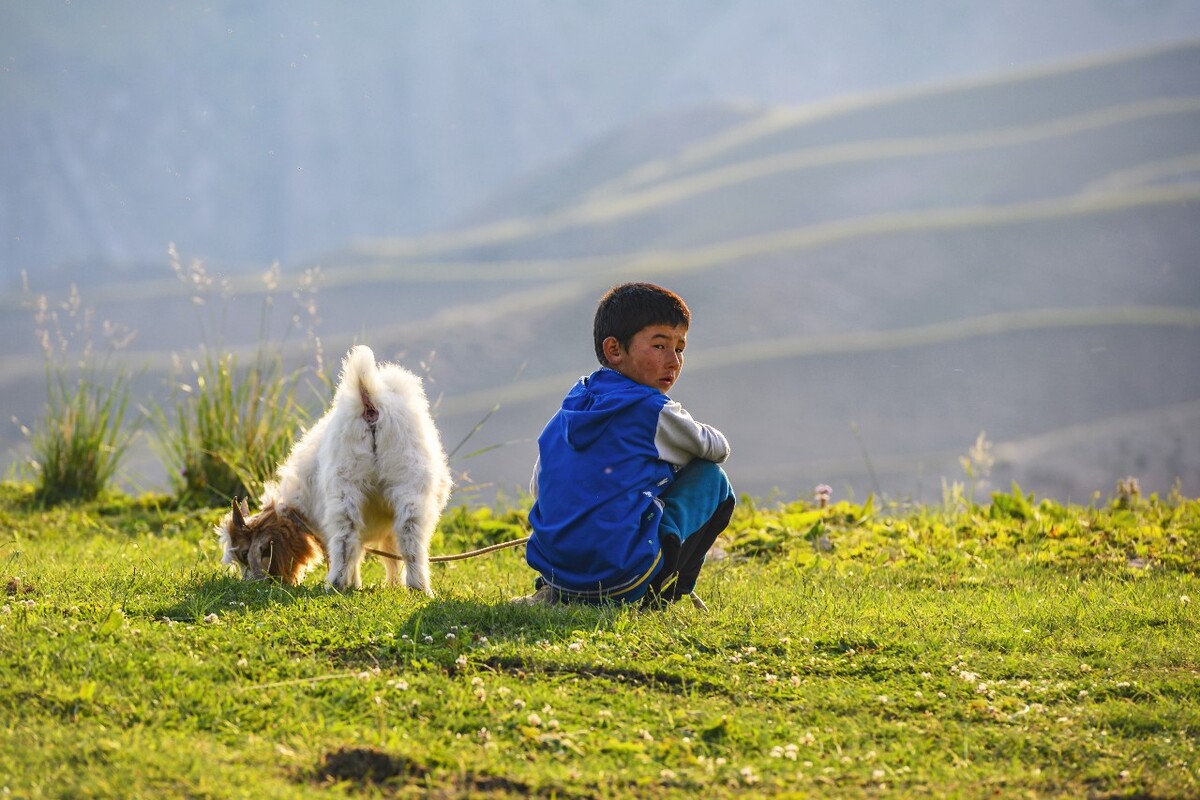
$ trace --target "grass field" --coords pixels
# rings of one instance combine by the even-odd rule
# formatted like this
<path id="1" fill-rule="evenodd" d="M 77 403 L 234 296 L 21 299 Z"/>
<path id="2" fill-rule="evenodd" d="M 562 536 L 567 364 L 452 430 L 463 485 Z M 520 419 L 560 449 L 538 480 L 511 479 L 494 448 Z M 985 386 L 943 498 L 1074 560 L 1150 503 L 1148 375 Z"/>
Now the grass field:
<path id="1" fill-rule="evenodd" d="M 1194 797 L 1200 794 L 1200 500 L 1141 498 L 1090 508 L 1033 502 L 1016 491 L 979 506 L 960 499 L 940 509 L 745 502 L 697 587 L 710 609 L 528 608 L 507 603 L 532 586 L 520 549 L 434 567 L 435 599 L 379 587 L 383 569 L 370 563 L 365 591 L 343 595 L 326 591 L 315 574 L 300 588 L 241 582 L 222 568 L 212 527 L 220 510 L 180 511 L 164 497 L 115 498 L 49 510 L 36 507 L 27 485 L 0 485 L 0 562 L 7 595 L 0 600 L 0 797 L 729 797 Z M 522 514 L 457 509 L 445 519 L 435 553 L 518 536 Z"/>

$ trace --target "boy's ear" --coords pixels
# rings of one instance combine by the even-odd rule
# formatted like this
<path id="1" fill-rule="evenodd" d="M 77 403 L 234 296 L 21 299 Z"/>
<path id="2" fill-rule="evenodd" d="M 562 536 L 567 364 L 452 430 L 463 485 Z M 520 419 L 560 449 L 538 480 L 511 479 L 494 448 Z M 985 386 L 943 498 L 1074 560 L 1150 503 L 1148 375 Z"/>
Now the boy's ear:
<path id="1" fill-rule="evenodd" d="M 618 339 L 613 336 L 609 336 L 602 341 L 602 351 L 610 366 L 616 366 L 620 362 L 623 350 Z"/>

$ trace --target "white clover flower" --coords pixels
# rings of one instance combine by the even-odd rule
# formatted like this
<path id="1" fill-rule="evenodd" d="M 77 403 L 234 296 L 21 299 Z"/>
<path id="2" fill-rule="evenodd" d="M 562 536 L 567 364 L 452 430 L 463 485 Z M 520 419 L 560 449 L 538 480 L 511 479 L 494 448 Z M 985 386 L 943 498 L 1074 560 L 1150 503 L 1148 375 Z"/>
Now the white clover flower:
<path id="1" fill-rule="evenodd" d="M 578 652 L 582 650 L 583 644 L 579 642 L 572 642 L 567 648 L 572 652 Z"/>
<path id="2" fill-rule="evenodd" d="M 536 712 L 530 712 L 527 717 L 528 723 L 536 727 L 541 725 L 542 721 L 540 715 Z"/>
<path id="3" fill-rule="evenodd" d="M 432 644 L 434 640 L 432 635 L 425 635 L 424 638 L 424 642 L 427 644 Z"/>
<path id="4" fill-rule="evenodd" d="M 203 621 L 207 624 L 216 624 L 220 621 L 218 615 L 214 612 L 204 617 Z"/>
<path id="5" fill-rule="evenodd" d="M 445 640 L 452 642 L 456 640 L 456 634 L 452 632 L 445 634 Z"/>

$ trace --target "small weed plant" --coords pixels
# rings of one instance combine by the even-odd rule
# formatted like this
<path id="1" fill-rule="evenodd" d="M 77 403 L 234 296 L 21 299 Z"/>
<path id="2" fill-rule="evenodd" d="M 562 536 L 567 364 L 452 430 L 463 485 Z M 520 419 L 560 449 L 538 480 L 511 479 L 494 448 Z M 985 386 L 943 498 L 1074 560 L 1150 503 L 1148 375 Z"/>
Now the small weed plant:
<path id="1" fill-rule="evenodd" d="M 27 277 L 23 275 L 27 305 L 31 308 L 44 359 L 47 391 L 45 409 L 32 429 L 23 427 L 31 446 L 32 457 L 29 466 L 35 477 L 35 498 L 45 506 L 70 501 L 95 499 L 111 484 L 124 459 L 134 430 L 128 429 L 126 415 L 130 394 L 130 374 L 112 363 L 112 355 L 131 341 L 131 333 L 105 326 L 107 349 L 102 355 L 94 349 L 93 312 L 84 306 L 76 287 L 72 286 L 68 299 L 53 308 L 45 295 L 32 296 Z"/>
<path id="2" fill-rule="evenodd" d="M 300 310 L 291 320 L 296 325 L 307 315 L 309 340 L 314 347 L 315 366 L 289 371 L 285 367 L 280 346 L 269 346 L 272 309 L 280 272 L 277 264 L 263 277 L 267 294 L 260 315 L 259 345 L 248 365 L 240 364 L 236 353 L 224 349 L 216 333 L 224 330 L 228 284 L 219 287 L 199 259 L 185 267 L 173 245 L 170 252 L 174 274 L 191 289 L 204 342 L 199 355 L 189 361 L 190 375 L 184 370 L 184 358 L 177 357 L 171 409 L 160 406 L 150 410 L 176 499 L 188 506 L 228 503 L 231 499 L 257 495 L 278 464 L 283 461 L 311 415 L 299 396 L 304 386 L 330 388 L 322 372 L 320 341 L 315 334 L 315 274 L 306 272 L 294 297 Z"/>
<path id="3" fill-rule="evenodd" d="M 257 494 L 278 464 L 284 459 L 301 431 L 306 412 L 297 400 L 298 372 L 285 376 L 281 358 L 260 353 L 249 367 L 240 369 L 235 354 L 206 352 L 193 364 L 191 380 L 177 384 L 173 415 L 160 409 L 153 414 L 176 498 L 185 505 L 212 505 Z"/>

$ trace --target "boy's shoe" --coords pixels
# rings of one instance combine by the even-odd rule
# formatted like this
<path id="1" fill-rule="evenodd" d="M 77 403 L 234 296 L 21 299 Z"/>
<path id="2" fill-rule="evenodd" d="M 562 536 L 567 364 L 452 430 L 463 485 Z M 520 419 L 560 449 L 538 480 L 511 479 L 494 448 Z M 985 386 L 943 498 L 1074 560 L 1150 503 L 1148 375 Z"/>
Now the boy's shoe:
<path id="1" fill-rule="evenodd" d="M 510 601 L 514 604 L 525 605 L 553 605 L 558 603 L 559 599 L 555 590 L 550 585 L 542 585 L 534 594 L 514 598 Z"/>

